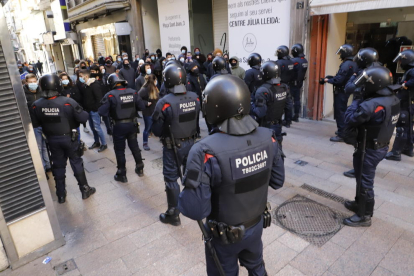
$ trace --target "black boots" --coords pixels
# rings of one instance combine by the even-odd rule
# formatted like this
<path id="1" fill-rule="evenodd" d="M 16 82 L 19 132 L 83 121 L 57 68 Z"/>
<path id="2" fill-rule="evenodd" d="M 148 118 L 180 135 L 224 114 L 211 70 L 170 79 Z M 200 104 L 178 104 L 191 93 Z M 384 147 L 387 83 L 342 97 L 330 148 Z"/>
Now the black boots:
<path id="1" fill-rule="evenodd" d="M 398 151 L 396 152 L 391 151 L 386 154 L 385 159 L 395 161 L 401 161 L 401 152 Z"/>
<path id="2" fill-rule="evenodd" d="M 77 179 L 80 190 L 82 194 L 82 199 L 86 199 L 96 192 L 96 190 L 94 187 L 90 187 L 87 182 L 86 176 L 84 170 L 83 172 L 77 175 L 75 175 L 76 180 Z"/>
<path id="3" fill-rule="evenodd" d="M 330 140 L 332 142 L 344 142 L 344 139 L 338 136 L 334 136 L 336 137 L 331 137 Z"/>
<path id="4" fill-rule="evenodd" d="M 359 212 L 358 211 L 358 203 L 355 201 L 345 201 L 344 206 L 349 210 L 355 213 Z"/>
<path id="5" fill-rule="evenodd" d="M 177 226 L 181 225 L 181 223 L 179 215 L 180 213 L 178 209 L 173 207 L 171 208 L 169 208 L 165 213 L 161 213 L 160 216 L 160 221 L 164 223 L 174 225 L 172 226 Z"/>
<path id="6" fill-rule="evenodd" d="M 353 169 L 350 170 L 343 173 L 344 175 L 345 176 L 351 178 L 355 178 L 355 170 Z"/>
<path id="7" fill-rule="evenodd" d="M 344 219 L 343 223 L 348 226 L 355 227 L 367 227 L 371 226 L 371 216 L 372 218 L 375 203 L 375 199 L 369 199 L 365 202 L 365 206 L 359 206 L 357 202 L 355 201 L 349 201 L 345 202 L 345 207 L 353 212 L 356 207 L 356 214 L 348 218 Z M 352 208 L 353 210 L 349 209 Z"/>
<path id="8" fill-rule="evenodd" d="M 56 194 L 58 199 L 58 203 L 61 204 L 65 203 L 66 194 L 67 194 L 65 187 L 65 178 L 61 179 L 55 179 Z"/>
<path id="9" fill-rule="evenodd" d="M 96 148 L 98 148 L 102 145 L 98 142 L 99 143 L 95 142 L 94 142 L 91 147 L 87 148 L 89 149 L 91 149 L 89 150 Z"/>
<path id="10" fill-rule="evenodd" d="M 299 122 L 299 114 L 295 114 L 292 119 L 292 121 L 297 122 Z"/>
<path id="11" fill-rule="evenodd" d="M 122 169 L 118 169 L 114 177 L 115 180 L 120 182 L 124 183 L 128 182 L 126 175 L 126 169 L 124 168 Z"/>
<path id="12" fill-rule="evenodd" d="M 139 175 L 137 176 L 141 177 L 145 174 L 143 172 L 144 164 L 142 163 L 138 164 L 137 163 L 135 170 L 135 172 Z"/>
<path id="13" fill-rule="evenodd" d="M 166 187 L 167 200 L 168 204 L 168 209 L 165 213 L 161 213 L 160 216 L 160 221 L 164 223 L 174 225 L 172 226 L 177 226 L 181 225 L 180 217 L 179 216 L 180 212 L 176 207 L 178 204 L 178 198 L 180 190 L 179 189 L 170 189 Z"/>

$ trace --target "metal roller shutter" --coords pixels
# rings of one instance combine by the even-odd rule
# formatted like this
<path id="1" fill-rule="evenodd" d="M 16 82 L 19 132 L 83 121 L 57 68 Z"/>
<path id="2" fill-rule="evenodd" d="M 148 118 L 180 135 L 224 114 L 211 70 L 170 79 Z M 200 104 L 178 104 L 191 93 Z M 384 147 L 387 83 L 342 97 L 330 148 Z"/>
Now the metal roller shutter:
<path id="1" fill-rule="evenodd" d="M 214 48 L 220 48 L 222 51 L 225 43 L 225 47 L 224 51 L 228 51 L 229 47 L 229 43 L 228 20 L 228 0 L 213 0 L 213 20 L 214 42 Z"/>
<path id="2" fill-rule="evenodd" d="M 97 58 L 99 52 L 105 57 L 107 56 L 106 53 L 104 40 L 102 35 L 101 34 L 99 35 L 94 35 L 92 36 L 92 40 L 94 52 L 94 58 Z"/>
<path id="3" fill-rule="evenodd" d="M 0 206 L 4 215 L 5 221 L 9 222 L 43 208 L 45 206 L 28 146 L 20 115 L 11 83 L 1 44 L 0 42 Z"/>

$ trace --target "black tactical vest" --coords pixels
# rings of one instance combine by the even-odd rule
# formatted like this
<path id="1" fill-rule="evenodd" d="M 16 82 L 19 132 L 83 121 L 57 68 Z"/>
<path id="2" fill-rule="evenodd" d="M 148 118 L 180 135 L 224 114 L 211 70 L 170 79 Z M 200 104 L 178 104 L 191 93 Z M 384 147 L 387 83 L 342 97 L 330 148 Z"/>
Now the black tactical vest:
<path id="1" fill-rule="evenodd" d="M 282 82 L 288 84 L 295 80 L 294 63 L 292 60 L 288 59 L 278 59 L 276 62 L 280 69 L 280 77 Z"/>
<path id="2" fill-rule="evenodd" d="M 274 153 L 272 138 L 272 131 L 266 128 L 259 127 L 250 134 L 239 136 L 234 136 L 222 133 L 216 133 L 203 139 L 202 143 L 212 150 L 211 154 L 218 159 L 222 175 L 222 180 L 220 186 L 216 187 L 212 187 L 212 211 L 208 218 L 234 226 L 241 224 L 254 219 L 261 215 L 265 209 L 267 200 L 268 189 L 273 161 Z"/>
<path id="3" fill-rule="evenodd" d="M 188 92 L 184 94 L 175 94 L 171 93 L 167 95 L 160 99 L 162 106 L 169 104 L 172 109 L 171 128 L 174 138 L 187 138 L 195 135 L 196 131 L 197 116 L 200 110 L 199 105 L 196 103 L 199 101 L 196 93 L 192 92 Z"/>
<path id="4" fill-rule="evenodd" d="M 297 62 L 297 73 L 296 80 L 299 82 L 303 82 L 306 76 L 306 74 L 308 66 L 308 61 L 303 57 L 297 57 L 292 59 L 293 63 L 294 61 L 295 66 Z"/>
<path id="5" fill-rule="evenodd" d="M 370 110 L 375 110 L 379 106 L 384 107 L 385 111 L 385 118 L 382 124 L 373 124 L 369 121 L 361 126 L 367 129 L 367 144 L 377 144 L 381 146 L 388 145 L 393 134 L 397 122 L 399 118 L 400 112 L 400 102 L 398 98 L 394 95 L 389 96 L 368 99 L 360 105 L 367 105 Z"/>
<path id="6" fill-rule="evenodd" d="M 56 98 L 46 99 L 47 98 L 42 98 L 38 100 L 34 103 L 36 117 L 41 125 L 42 126 L 42 130 L 46 136 L 60 136 L 66 134 L 71 134 L 72 130 L 79 127 L 79 123 L 75 121 L 74 117 L 70 118 L 64 110 L 65 105 L 70 105 L 74 107 L 74 105 L 78 105 L 73 99 L 62 96 L 57 96 Z"/>
<path id="7" fill-rule="evenodd" d="M 112 103 L 115 102 L 115 106 L 111 104 L 110 115 L 114 120 L 118 120 L 131 119 L 135 118 L 137 116 L 137 112 L 135 104 L 137 100 L 137 96 L 136 91 L 130 88 L 119 89 L 111 90 L 107 96 L 109 100 L 110 98 Z"/>
<path id="8" fill-rule="evenodd" d="M 266 111 L 265 121 L 268 122 L 276 122 L 274 123 L 281 121 L 282 117 L 284 113 L 284 109 L 287 98 L 287 93 L 288 87 L 284 84 L 272 85 L 268 83 L 267 83 L 263 85 L 268 91 L 271 100 L 266 103 L 267 107 L 267 113 Z"/>

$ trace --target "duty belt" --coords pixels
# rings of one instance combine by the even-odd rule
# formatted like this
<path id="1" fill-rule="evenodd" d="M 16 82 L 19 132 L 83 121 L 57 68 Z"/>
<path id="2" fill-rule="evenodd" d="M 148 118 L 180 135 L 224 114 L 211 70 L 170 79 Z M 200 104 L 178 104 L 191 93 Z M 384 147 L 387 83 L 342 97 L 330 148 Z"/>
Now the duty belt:
<path id="1" fill-rule="evenodd" d="M 243 224 L 246 230 L 247 229 L 248 229 L 255 225 L 259 222 L 260 222 L 260 221 L 262 217 L 262 215 L 261 215 L 257 217 L 256 218 L 251 220 L 244 223 Z"/>
<path id="2" fill-rule="evenodd" d="M 114 120 L 114 125 L 122 123 L 127 123 L 134 122 L 134 120 L 132 119 L 124 119 L 120 120 Z"/>
<path id="3" fill-rule="evenodd" d="M 384 147 L 389 145 L 389 143 L 380 143 L 373 141 L 366 141 L 366 148 L 377 150 L 378 149 L 384 148 Z"/>
<path id="4" fill-rule="evenodd" d="M 276 120 L 274 121 L 268 121 L 263 124 L 267 125 L 280 125 L 281 124 L 281 120 Z"/>

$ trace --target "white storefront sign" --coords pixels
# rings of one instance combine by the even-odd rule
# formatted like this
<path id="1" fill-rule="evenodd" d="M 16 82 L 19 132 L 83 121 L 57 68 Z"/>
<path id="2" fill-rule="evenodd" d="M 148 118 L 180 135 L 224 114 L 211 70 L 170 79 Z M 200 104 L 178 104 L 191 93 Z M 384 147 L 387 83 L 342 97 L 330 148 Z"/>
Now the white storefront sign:
<path id="1" fill-rule="evenodd" d="M 264 61 L 272 60 L 276 60 L 275 52 L 278 46 L 285 45 L 289 47 L 290 25 L 290 0 L 228 0 L 228 10 L 229 32 L 230 41 L 229 42 L 229 48 L 230 56 L 238 56 L 240 64 L 243 68 L 248 69 L 247 58 L 252 53 L 259 53 Z"/>
<path id="2" fill-rule="evenodd" d="M 174 54 L 178 57 L 180 53 L 180 48 L 185 45 L 190 51 L 190 34 L 189 23 L 188 4 L 188 0 L 158 0 L 158 4 L 159 24 L 160 29 L 161 45 L 163 53 L 170 52 Z"/>

